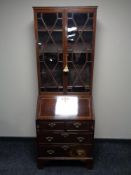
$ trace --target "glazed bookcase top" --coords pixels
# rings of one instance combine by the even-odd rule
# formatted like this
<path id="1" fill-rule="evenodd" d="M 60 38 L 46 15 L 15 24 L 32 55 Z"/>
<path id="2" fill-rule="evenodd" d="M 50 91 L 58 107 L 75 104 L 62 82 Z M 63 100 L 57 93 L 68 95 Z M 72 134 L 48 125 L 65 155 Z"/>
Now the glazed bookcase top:
<path id="1" fill-rule="evenodd" d="M 91 6 L 89 7 L 34 7 L 34 17 L 35 35 L 37 55 L 38 76 L 39 92 L 40 94 L 49 93 L 71 94 L 76 93 L 91 93 L 92 91 L 93 72 L 94 58 L 95 39 L 96 23 L 96 12 L 97 6 Z"/>

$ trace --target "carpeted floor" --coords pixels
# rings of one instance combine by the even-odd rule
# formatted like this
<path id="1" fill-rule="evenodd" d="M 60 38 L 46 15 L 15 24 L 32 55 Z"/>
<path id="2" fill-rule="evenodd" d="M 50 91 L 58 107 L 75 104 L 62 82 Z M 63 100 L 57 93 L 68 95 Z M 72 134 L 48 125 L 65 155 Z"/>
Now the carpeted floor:
<path id="1" fill-rule="evenodd" d="M 54 162 L 50 162 L 45 168 L 41 170 L 37 169 L 35 155 L 36 150 L 35 145 L 35 139 L 2 139 L 4 138 L 0 139 L 0 175 L 131 175 L 131 142 L 111 141 L 104 141 L 96 140 L 95 143 L 94 156 L 95 154 L 94 167 L 92 170 L 87 170 L 85 166 L 79 162 L 64 162 L 60 161 Z"/>

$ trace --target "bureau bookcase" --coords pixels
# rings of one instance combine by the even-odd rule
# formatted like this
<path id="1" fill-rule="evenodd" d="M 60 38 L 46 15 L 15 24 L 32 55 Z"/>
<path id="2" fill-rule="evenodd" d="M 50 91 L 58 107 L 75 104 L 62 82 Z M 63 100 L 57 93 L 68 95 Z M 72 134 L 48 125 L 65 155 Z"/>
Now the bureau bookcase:
<path id="1" fill-rule="evenodd" d="M 91 168 L 93 164 L 93 154 L 94 132 L 94 120 L 92 97 L 93 73 L 95 41 L 96 23 L 96 15 L 97 7 L 34 7 L 34 17 L 35 39 L 37 62 L 38 83 L 39 91 L 36 119 L 37 143 L 37 162 L 39 169 L 44 166 L 46 161 L 53 160 L 82 160 L 88 168 Z"/>

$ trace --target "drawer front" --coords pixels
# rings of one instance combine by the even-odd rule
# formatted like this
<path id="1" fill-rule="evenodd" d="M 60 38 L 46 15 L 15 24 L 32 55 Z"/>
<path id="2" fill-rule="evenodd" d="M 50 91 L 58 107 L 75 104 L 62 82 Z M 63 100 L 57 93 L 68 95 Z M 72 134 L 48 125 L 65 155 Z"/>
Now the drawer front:
<path id="1" fill-rule="evenodd" d="M 36 125 L 37 129 L 44 130 L 80 130 L 93 131 L 94 129 L 94 122 L 93 120 L 89 121 L 71 120 L 67 120 L 69 121 L 37 121 Z"/>
<path id="2" fill-rule="evenodd" d="M 71 145 L 67 152 L 67 156 L 72 157 L 92 157 L 92 150 L 93 146 L 92 145 L 88 145 L 85 144 L 81 145 Z"/>
<path id="3" fill-rule="evenodd" d="M 47 145 L 41 144 L 41 145 L 39 144 L 38 154 L 41 158 L 41 156 L 46 157 L 75 157 L 79 158 L 84 157 L 92 157 L 92 145 L 85 145 L 87 144 L 82 145 L 78 145 L 74 144 L 76 145 L 66 144 L 54 144 L 50 145 L 46 144 Z"/>
<path id="4" fill-rule="evenodd" d="M 62 146 L 52 145 L 39 145 L 38 148 L 38 154 L 41 158 L 41 156 L 46 157 L 60 157 L 65 156 L 65 151 L 60 147 Z"/>
<path id="5" fill-rule="evenodd" d="M 46 132 L 47 131 L 38 133 L 38 142 L 41 143 L 92 143 L 93 141 L 93 133 L 89 132 L 66 132 L 60 131 L 56 132 L 58 131 L 50 132 L 52 131 Z"/>
<path id="6" fill-rule="evenodd" d="M 37 129 L 40 130 L 63 130 L 64 128 L 64 122 L 60 121 L 37 121 L 36 126 Z"/>
<path id="7" fill-rule="evenodd" d="M 65 124 L 66 131 L 67 130 L 82 130 L 93 131 L 94 129 L 94 121 L 67 121 Z"/>

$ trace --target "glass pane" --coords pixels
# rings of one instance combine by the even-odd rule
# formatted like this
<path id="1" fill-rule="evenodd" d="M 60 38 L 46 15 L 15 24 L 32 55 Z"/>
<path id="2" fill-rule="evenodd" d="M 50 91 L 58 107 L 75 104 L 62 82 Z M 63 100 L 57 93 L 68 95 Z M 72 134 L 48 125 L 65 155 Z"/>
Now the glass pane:
<path id="1" fill-rule="evenodd" d="M 41 89 L 44 91 L 61 91 L 63 87 L 62 86 L 63 82 L 62 81 L 62 66 L 63 66 L 62 62 L 63 56 L 62 54 L 50 53 L 44 53 L 46 54 L 42 54 L 44 55 L 40 57 L 40 64 L 41 62 L 40 66 L 41 78 L 42 82 L 41 85 Z"/>
<path id="2" fill-rule="evenodd" d="M 68 32 L 67 36 L 68 44 L 68 51 L 79 52 L 86 52 L 92 49 L 92 41 L 93 23 L 93 17 L 92 13 L 69 13 L 68 16 Z"/>
<path id="3" fill-rule="evenodd" d="M 37 16 L 38 39 L 38 47 L 40 66 L 40 80 L 41 82 L 40 87 L 42 91 L 53 91 L 51 92 L 57 91 L 61 91 L 63 90 L 62 71 L 63 66 L 62 62 L 63 58 L 62 50 L 63 52 L 62 43 L 62 13 L 38 13 Z"/>
<path id="4" fill-rule="evenodd" d="M 68 49 L 68 66 L 69 70 L 68 79 L 68 91 L 74 91 L 78 92 L 83 91 L 88 91 L 90 88 L 91 81 L 90 83 L 91 77 L 90 72 L 91 68 L 92 56 L 92 46 L 93 26 L 93 13 L 68 13 L 68 25 L 67 29 L 68 31 L 67 35 Z"/>
<path id="5" fill-rule="evenodd" d="M 68 90 L 71 91 L 88 91 L 90 87 L 90 68 L 91 64 L 89 63 L 92 63 L 88 61 L 88 58 L 85 53 L 80 53 L 82 54 L 76 53 L 77 54 L 72 53 L 74 54 L 69 54 L 68 65 L 69 69 L 68 78 Z"/>

